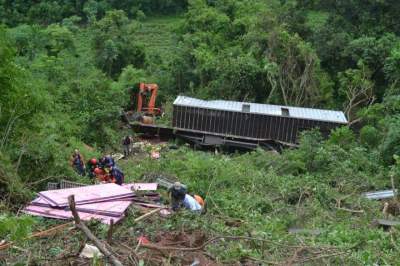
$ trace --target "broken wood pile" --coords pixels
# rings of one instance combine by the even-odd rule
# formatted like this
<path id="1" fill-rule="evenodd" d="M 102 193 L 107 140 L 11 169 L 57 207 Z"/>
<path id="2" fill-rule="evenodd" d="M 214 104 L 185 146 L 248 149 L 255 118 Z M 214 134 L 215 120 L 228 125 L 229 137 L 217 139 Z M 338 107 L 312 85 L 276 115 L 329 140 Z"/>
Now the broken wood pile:
<path id="1" fill-rule="evenodd" d="M 146 208 L 158 208 L 162 206 L 156 202 L 160 199 L 159 193 L 151 192 L 141 193 L 139 194 L 134 192 L 141 190 L 148 191 L 157 189 L 157 183 L 143 183 L 125 184 L 122 186 L 110 183 L 108 184 L 102 184 L 63 189 L 42 191 L 38 193 L 39 196 L 23 209 L 23 212 L 32 215 L 58 219 L 72 219 L 73 217 L 68 205 L 68 198 L 71 194 L 75 196 L 76 208 L 81 219 L 86 221 L 94 219 L 106 224 L 110 224 L 112 220 L 116 223 L 123 219 L 127 208 L 132 204 Z"/>

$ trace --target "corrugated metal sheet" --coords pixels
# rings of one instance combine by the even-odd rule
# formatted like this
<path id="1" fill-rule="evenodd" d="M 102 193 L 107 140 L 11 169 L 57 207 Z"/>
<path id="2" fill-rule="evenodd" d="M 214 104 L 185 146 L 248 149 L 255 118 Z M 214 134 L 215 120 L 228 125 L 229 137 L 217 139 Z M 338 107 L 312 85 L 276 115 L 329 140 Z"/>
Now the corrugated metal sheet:
<path id="1" fill-rule="evenodd" d="M 377 200 L 389 198 L 393 198 L 394 196 L 394 191 L 392 190 L 386 190 L 382 191 L 369 192 L 362 194 L 368 199 L 375 199 Z M 396 191 L 397 193 L 397 190 Z"/>
<path id="2" fill-rule="evenodd" d="M 302 119 L 322 121 L 346 124 L 347 120 L 343 112 L 339 111 L 297 107 L 252 103 L 231 101 L 219 100 L 213 100 L 209 101 L 183 96 L 178 96 L 174 102 L 174 105 L 181 106 L 202 108 L 226 111 L 243 112 L 243 105 L 250 105 L 250 113 L 262 114 L 276 116 L 282 116 L 283 109 L 287 109 L 289 112 L 289 117 Z"/>

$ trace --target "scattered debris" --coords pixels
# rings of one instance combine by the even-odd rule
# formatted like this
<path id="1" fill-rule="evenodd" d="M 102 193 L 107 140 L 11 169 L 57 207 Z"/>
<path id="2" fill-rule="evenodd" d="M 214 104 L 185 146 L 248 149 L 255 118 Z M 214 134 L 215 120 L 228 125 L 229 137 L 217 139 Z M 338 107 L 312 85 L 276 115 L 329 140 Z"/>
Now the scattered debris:
<path id="1" fill-rule="evenodd" d="M 158 211 L 162 210 L 162 208 L 158 208 L 156 209 L 151 211 L 135 219 L 134 222 L 138 222 L 154 214 L 160 212 Z"/>
<path id="2" fill-rule="evenodd" d="M 167 189 L 170 189 L 173 185 L 174 182 L 171 181 L 161 177 L 159 178 L 157 178 L 157 183 L 161 186 Z"/>
<path id="3" fill-rule="evenodd" d="M 159 159 L 161 155 L 160 156 L 160 152 L 168 148 L 168 143 L 166 142 L 152 142 L 148 140 L 144 140 L 137 142 L 133 143 L 131 148 L 132 152 L 132 154 L 136 155 L 141 153 L 145 153 L 153 159 Z"/>
<path id="4" fill-rule="evenodd" d="M 143 244 L 150 244 L 150 242 L 147 237 L 143 236 L 141 236 L 137 238 L 138 242 L 138 243 Z"/>
<path id="5" fill-rule="evenodd" d="M 87 186 L 87 184 L 84 184 L 70 181 L 66 180 L 61 180 L 59 183 L 55 182 L 48 182 L 47 186 L 47 190 L 53 190 L 60 189 L 71 188 Z"/>
<path id="6" fill-rule="evenodd" d="M 103 255 L 97 247 L 89 244 L 85 244 L 85 246 L 81 252 L 79 256 L 83 258 L 92 258 L 96 257 L 99 258 L 103 257 Z"/>
<path id="7" fill-rule="evenodd" d="M 396 216 L 400 215 L 400 203 L 396 200 L 389 200 L 391 201 L 384 202 L 382 213 L 386 219 L 390 216 L 388 215 Z"/>
<path id="8" fill-rule="evenodd" d="M 123 186 L 131 190 L 136 191 L 153 191 L 157 190 L 158 186 L 158 183 L 134 183 L 132 184 L 124 184 Z"/>
<path id="9" fill-rule="evenodd" d="M 393 226 L 400 225 L 400 221 L 389 220 L 385 219 L 376 219 L 376 222 L 381 225 L 386 226 Z"/>
<path id="10" fill-rule="evenodd" d="M 152 151 L 151 154 L 151 158 L 154 159 L 159 159 L 160 157 L 160 152 L 156 151 Z"/>
<path id="11" fill-rule="evenodd" d="M 172 212 L 166 209 L 164 209 L 159 212 L 161 217 L 167 217 L 172 214 Z"/>
<path id="12" fill-rule="evenodd" d="M 206 255 L 203 249 L 208 242 L 205 233 L 201 231 L 188 232 L 181 231 L 177 232 L 160 232 L 155 238 L 153 243 L 147 243 L 142 242 L 140 247 L 147 249 L 139 257 L 151 265 L 161 265 L 165 259 L 170 259 L 170 265 L 191 265 L 195 262 L 197 263 L 193 265 L 217 265 L 213 260 Z"/>
<path id="13" fill-rule="evenodd" d="M 116 161 L 118 161 L 125 157 L 122 153 L 113 153 L 115 154 L 111 154 L 111 157 Z"/>
<path id="14" fill-rule="evenodd" d="M 190 266 L 199 266 L 200 264 L 200 262 L 196 257 L 193 262 Z"/>
<path id="15" fill-rule="evenodd" d="M 385 219 L 375 219 L 374 221 L 373 219 L 372 225 L 375 226 L 383 228 L 386 231 L 390 230 L 390 228 L 394 226 L 398 226 L 400 225 L 400 221 L 391 220 Z"/>
<path id="16" fill-rule="evenodd" d="M 392 190 L 385 190 L 383 191 L 370 192 L 364 193 L 362 195 L 368 199 L 381 200 L 381 199 L 392 198 L 394 197 L 394 191 Z"/>

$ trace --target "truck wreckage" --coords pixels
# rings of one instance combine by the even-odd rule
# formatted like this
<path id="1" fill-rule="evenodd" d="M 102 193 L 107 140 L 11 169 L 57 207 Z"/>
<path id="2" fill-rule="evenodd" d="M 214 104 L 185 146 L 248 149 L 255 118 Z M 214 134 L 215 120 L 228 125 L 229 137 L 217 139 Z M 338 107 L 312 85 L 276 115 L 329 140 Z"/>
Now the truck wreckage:
<path id="1" fill-rule="evenodd" d="M 172 127 L 137 121 L 128 120 L 133 130 L 137 133 L 142 133 L 166 139 L 173 138 L 179 138 L 198 146 L 228 146 L 238 148 L 253 149 L 260 147 L 267 149 L 279 149 L 283 146 L 297 146 L 301 131 L 318 128 L 323 136 L 328 136 L 331 130 L 347 124 L 347 120 L 343 112 L 339 111 L 265 104 L 219 100 L 208 101 L 184 96 L 178 96 L 173 103 Z"/>

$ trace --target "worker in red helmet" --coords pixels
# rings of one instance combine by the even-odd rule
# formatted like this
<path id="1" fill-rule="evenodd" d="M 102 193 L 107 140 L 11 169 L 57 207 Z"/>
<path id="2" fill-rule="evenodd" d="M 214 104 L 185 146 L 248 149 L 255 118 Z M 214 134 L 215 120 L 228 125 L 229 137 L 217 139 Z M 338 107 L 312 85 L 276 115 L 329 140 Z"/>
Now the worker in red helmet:
<path id="1" fill-rule="evenodd" d="M 94 170 L 99 166 L 98 162 L 96 158 L 91 158 L 93 159 L 90 159 L 87 163 L 86 167 L 88 176 L 92 179 L 96 177 L 96 173 L 95 175 Z"/>

